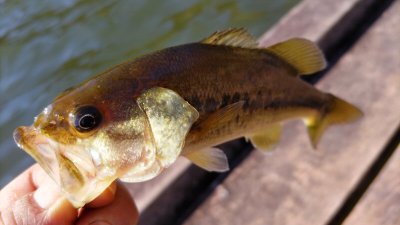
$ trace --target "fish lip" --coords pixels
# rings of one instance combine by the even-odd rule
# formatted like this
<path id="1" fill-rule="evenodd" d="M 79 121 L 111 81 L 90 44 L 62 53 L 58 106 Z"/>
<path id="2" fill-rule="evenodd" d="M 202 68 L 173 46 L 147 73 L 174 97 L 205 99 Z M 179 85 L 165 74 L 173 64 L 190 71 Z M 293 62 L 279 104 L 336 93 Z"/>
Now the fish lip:
<path id="1" fill-rule="evenodd" d="M 34 126 L 23 126 L 16 128 L 13 133 L 13 137 L 17 145 L 35 160 L 58 186 L 68 200 L 77 208 L 81 207 L 86 203 L 92 200 L 100 194 L 99 190 L 102 191 L 115 179 L 102 181 L 95 172 L 95 167 L 91 165 L 90 155 L 79 158 L 83 153 L 84 147 L 80 146 L 75 148 L 71 146 L 64 145 L 57 142 L 42 132 L 39 127 L 32 125 Z M 75 173 L 68 173 L 70 167 Z M 103 189 L 97 187 L 99 184 Z"/>
<path id="2" fill-rule="evenodd" d="M 54 150 L 55 145 L 51 143 L 50 139 L 40 132 L 40 130 L 33 126 L 27 127 L 23 126 L 15 129 L 13 133 L 13 137 L 18 147 L 20 148 L 30 155 L 50 176 L 57 184 L 60 184 L 60 179 L 57 168 L 59 167 L 55 148 Z"/>

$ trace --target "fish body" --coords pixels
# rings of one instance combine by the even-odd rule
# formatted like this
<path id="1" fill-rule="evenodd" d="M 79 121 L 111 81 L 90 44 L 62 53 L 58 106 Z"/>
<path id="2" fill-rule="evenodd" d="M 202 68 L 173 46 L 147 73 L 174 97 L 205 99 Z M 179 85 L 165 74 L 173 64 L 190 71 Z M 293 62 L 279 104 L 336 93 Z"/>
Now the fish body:
<path id="1" fill-rule="evenodd" d="M 299 75 L 314 73 L 324 68 L 326 64 L 321 52 L 312 42 L 302 39 L 294 39 L 265 48 L 258 48 L 256 43 L 244 29 L 232 29 L 216 33 L 200 42 L 171 47 L 116 66 L 59 95 L 36 119 L 32 126 L 16 128 L 14 137 L 19 146 L 28 152 L 50 175 L 61 187 L 67 197 L 77 208 L 93 199 L 117 178 L 130 182 L 139 182 L 153 178 L 175 161 L 178 156 L 183 155 L 199 166 L 211 171 L 224 171 L 229 168 L 224 153 L 212 146 L 243 136 L 247 137 L 257 149 L 268 150 L 279 141 L 281 122 L 290 119 L 305 119 L 312 142 L 315 147 L 324 130 L 331 124 L 349 122 L 359 117 L 361 113 L 356 107 L 330 94 L 321 92 L 299 79 Z"/>

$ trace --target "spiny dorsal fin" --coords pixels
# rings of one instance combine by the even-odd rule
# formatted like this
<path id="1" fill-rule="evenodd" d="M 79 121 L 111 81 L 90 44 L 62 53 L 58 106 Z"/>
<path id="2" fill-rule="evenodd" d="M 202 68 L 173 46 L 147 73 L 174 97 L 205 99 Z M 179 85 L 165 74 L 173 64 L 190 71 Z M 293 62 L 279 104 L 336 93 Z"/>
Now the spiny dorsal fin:
<path id="1" fill-rule="evenodd" d="M 293 66 L 298 72 L 298 74 L 303 75 L 312 74 L 319 71 L 324 69 L 327 63 L 323 54 L 319 47 L 314 43 L 306 39 L 300 38 L 294 38 L 271 46 L 267 48 L 268 51 L 273 53 L 281 58 Z"/>
<path id="2" fill-rule="evenodd" d="M 269 125 L 266 129 L 264 129 L 246 137 L 246 139 L 250 139 L 250 140 L 252 144 L 255 148 L 264 152 L 268 152 L 272 150 L 276 147 L 279 142 L 281 135 L 282 128 L 280 124 L 271 124 L 273 125 Z"/>
<path id="3" fill-rule="evenodd" d="M 229 170 L 229 166 L 227 158 L 225 154 L 222 150 L 215 148 L 205 148 L 207 149 L 196 150 L 184 155 L 187 158 L 191 161 L 196 165 L 208 171 L 220 172 L 224 172 Z"/>
<path id="4" fill-rule="evenodd" d="M 223 45 L 239 47 L 248 48 L 257 48 L 258 44 L 255 38 L 250 34 L 249 34 L 245 28 L 231 28 L 229 29 L 215 32 L 210 36 L 209 37 L 202 40 L 201 43 L 216 45 Z"/>

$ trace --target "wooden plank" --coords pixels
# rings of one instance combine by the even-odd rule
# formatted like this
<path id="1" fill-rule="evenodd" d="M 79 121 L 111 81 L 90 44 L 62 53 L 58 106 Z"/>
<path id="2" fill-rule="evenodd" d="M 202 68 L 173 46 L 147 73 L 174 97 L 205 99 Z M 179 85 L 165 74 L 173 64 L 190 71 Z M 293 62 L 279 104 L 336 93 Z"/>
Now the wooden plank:
<path id="1" fill-rule="evenodd" d="M 349 216 L 345 221 L 344 225 L 361 225 L 372 224 L 387 225 L 400 224 L 400 151 L 400 147 L 398 147 L 394 154 L 390 159 L 390 160 L 381 173 L 364 195 L 364 196 Z"/>
<path id="2" fill-rule="evenodd" d="M 264 46 L 268 46 L 277 42 L 288 39 L 292 37 L 303 37 L 318 42 L 324 50 L 333 42 L 335 42 L 342 38 L 354 25 L 358 21 L 365 15 L 365 11 L 376 1 L 372 0 L 329 1 L 311 0 L 307 0 L 301 2 L 298 6 L 294 8 L 273 27 L 260 38 L 260 44 Z"/>
<path id="3" fill-rule="evenodd" d="M 335 94 L 359 106 L 365 112 L 365 117 L 357 123 L 328 129 L 319 146 L 319 151 L 312 150 L 303 125 L 299 122 L 293 123 L 285 129 L 282 142 L 276 151 L 268 155 L 255 150 L 242 165 L 235 169 L 232 173 L 184 224 L 209 224 L 326 224 L 342 204 L 347 195 L 357 184 L 359 180 L 379 154 L 400 123 L 400 100 L 400 72 L 398 40 L 400 40 L 400 27 L 396 25 L 400 18 L 400 2 L 396 1 L 358 42 L 317 85 L 318 89 Z"/>
<path id="4" fill-rule="evenodd" d="M 340 38 L 345 35 L 348 30 L 356 24 L 359 17 L 363 14 L 363 10 L 371 5 L 374 0 L 343 0 L 323 2 L 316 0 L 304 0 L 284 17 L 271 31 L 266 33 L 260 40 L 261 45 L 266 46 L 270 44 L 287 38 L 293 36 L 302 36 L 321 43 L 325 43 L 323 48 L 327 48 Z M 159 195 L 164 191 L 179 177 L 187 170 L 191 163 L 184 159 L 179 159 L 177 163 L 156 178 L 147 182 L 136 184 L 126 184 L 130 192 L 135 199 L 140 212 L 145 211 L 149 205 L 154 203 Z M 350 23 L 337 27 L 339 20 L 345 17 Z M 335 33 L 336 40 L 325 36 L 330 32 Z"/>

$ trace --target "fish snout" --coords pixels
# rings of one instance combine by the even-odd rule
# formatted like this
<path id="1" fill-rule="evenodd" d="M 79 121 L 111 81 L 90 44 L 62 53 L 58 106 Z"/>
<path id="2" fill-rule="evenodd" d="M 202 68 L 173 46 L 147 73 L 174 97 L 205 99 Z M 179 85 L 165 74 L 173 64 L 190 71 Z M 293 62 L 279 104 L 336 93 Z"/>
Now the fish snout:
<path id="1" fill-rule="evenodd" d="M 67 118 L 63 114 L 59 112 L 50 105 L 45 108 L 44 108 L 42 112 L 34 118 L 34 120 L 33 127 L 47 131 L 55 130 L 60 127 L 64 127 L 66 126 L 68 122 Z"/>
<path id="2" fill-rule="evenodd" d="M 56 143 L 44 135 L 39 132 L 41 131 L 33 126 L 22 126 L 17 128 L 16 128 L 13 134 L 14 139 L 18 146 L 20 148 L 26 152 L 37 161 L 40 166 L 58 183 L 59 182 L 58 169 L 59 167 L 57 157 L 57 148 Z"/>

